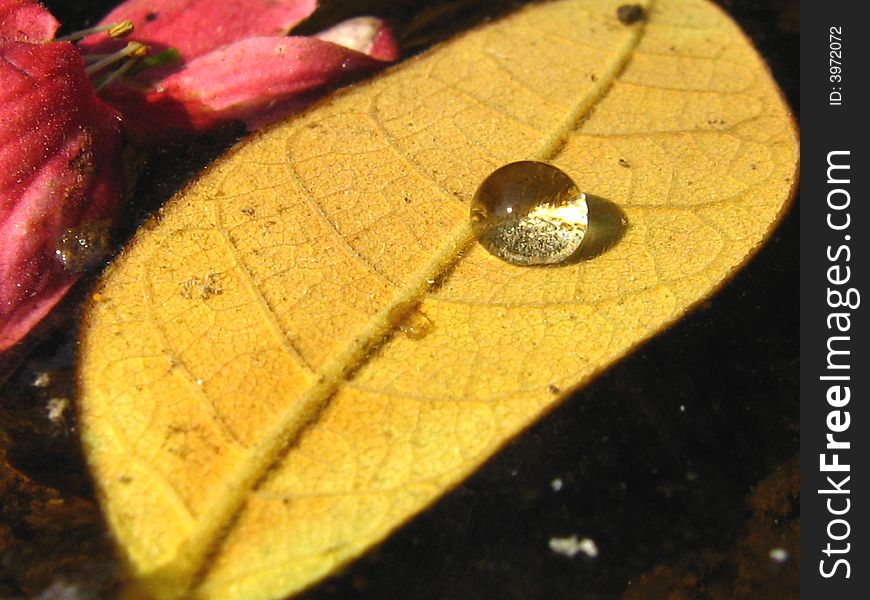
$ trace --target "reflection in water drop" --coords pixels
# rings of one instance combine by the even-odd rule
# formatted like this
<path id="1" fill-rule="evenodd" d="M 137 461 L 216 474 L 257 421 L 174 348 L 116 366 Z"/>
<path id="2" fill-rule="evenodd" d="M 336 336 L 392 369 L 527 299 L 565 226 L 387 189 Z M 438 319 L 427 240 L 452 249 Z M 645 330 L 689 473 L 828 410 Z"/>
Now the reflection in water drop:
<path id="1" fill-rule="evenodd" d="M 585 194 L 581 193 L 569 176 L 559 169 L 546 163 L 531 161 L 520 161 L 503 166 L 491 173 L 478 188 L 471 205 L 472 228 L 478 240 L 490 253 L 511 263 L 521 265 L 534 265 L 559 263 L 571 257 L 578 249 L 586 233 L 588 221 L 588 209 Z"/>

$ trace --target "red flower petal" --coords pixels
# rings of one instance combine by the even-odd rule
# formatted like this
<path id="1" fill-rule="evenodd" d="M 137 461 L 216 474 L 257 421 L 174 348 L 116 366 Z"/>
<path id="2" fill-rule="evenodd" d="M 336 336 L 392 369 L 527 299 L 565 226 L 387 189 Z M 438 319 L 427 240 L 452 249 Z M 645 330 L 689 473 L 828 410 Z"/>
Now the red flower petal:
<path id="1" fill-rule="evenodd" d="M 54 255 L 67 230 L 87 227 L 95 221 L 111 217 L 118 205 L 122 192 L 120 120 L 111 109 L 95 97 L 80 56 L 71 44 L 65 43 L 36 44 L 20 42 L 0 43 L 0 103 L 4 108 L 0 122 L 0 290 L 0 352 L 16 343 L 57 303 L 78 275 L 64 268 Z"/>
<path id="2" fill-rule="evenodd" d="M 221 46 L 256 36 L 283 35 L 314 11 L 317 4 L 316 0 L 223 0 L 219 2 L 212 0 L 127 0 L 107 15 L 99 24 L 112 24 L 128 19 L 134 23 L 133 39 L 150 46 L 158 52 L 171 46 L 178 50 L 183 61 L 191 60 Z M 84 39 L 80 45 L 86 52 L 112 52 L 123 46 L 122 42 L 113 41 L 104 35 L 97 35 Z"/>
<path id="3" fill-rule="evenodd" d="M 51 40 L 59 25 L 55 18 L 40 4 L 31 0 L 0 0 L 0 43 L 14 41 L 20 41 L 41 42 Z"/>
<path id="4" fill-rule="evenodd" d="M 173 128 L 203 131 L 224 120 L 244 120 L 251 130 L 278 119 L 310 103 L 316 96 L 311 93 L 353 76 L 383 67 L 385 63 L 368 55 L 313 37 L 257 37 L 231 44 L 187 63 L 184 68 L 156 83 L 154 89 L 139 90 L 116 86 L 107 88 L 102 95 L 124 114 L 127 125 L 152 138 Z M 395 43 L 381 21 L 374 19 L 369 22 L 372 32 L 366 46 L 390 61 L 398 55 Z"/>

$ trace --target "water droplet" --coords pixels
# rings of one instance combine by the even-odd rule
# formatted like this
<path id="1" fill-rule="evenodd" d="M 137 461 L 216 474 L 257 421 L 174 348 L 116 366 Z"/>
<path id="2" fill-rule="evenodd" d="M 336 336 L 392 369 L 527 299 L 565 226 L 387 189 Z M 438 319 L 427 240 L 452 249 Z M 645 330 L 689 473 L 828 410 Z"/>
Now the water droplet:
<path id="1" fill-rule="evenodd" d="M 400 331 L 411 339 L 417 340 L 425 337 L 432 328 L 433 324 L 431 319 L 426 315 L 418 310 L 413 310 L 406 318 L 404 322 L 400 324 Z"/>
<path id="2" fill-rule="evenodd" d="M 69 271 L 75 273 L 81 273 L 89 271 L 99 266 L 108 255 L 111 248 L 111 222 L 107 220 L 95 220 L 87 223 L 77 228 L 67 230 L 59 241 L 55 250 L 55 255 L 58 261 Z"/>
<path id="3" fill-rule="evenodd" d="M 520 161 L 503 166 L 491 173 L 478 188 L 471 205 L 471 218 L 473 231 L 480 242 L 490 253 L 511 263 L 519 265 L 555 264 L 564 261 L 577 251 L 586 233 L 588 221 L 588 209 L 585 194 L 581 193 L 569 176 L 559 169 L 549 164 L 535 161 Z"/>
<path id="4" fill-rule="evenodd" d="M 389 318 L 395 327 L 408 338 L 416 340 L 424 338 L 429 333 L 433 326 L 432 320 L 424 313 L 419 309 L 419 302 L 412 301 L 398 303 L 389 313 Z"/>

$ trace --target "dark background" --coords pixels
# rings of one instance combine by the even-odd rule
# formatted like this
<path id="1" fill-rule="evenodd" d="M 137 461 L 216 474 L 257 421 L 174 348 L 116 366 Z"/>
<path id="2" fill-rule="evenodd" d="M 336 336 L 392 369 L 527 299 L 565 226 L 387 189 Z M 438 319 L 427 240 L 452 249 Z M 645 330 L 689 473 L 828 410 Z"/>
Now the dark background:
<path id="1" fill-rule="evenodd" d="M 568 400 L 497 455 L 476 474 L 360 560 L 303 595 L 304 599 L 359 598 L 475 599 L 482 598 L 797 598 L 799 519 L 798 482 L 798 208 L 795 204 L 765 247 L 719 294 Z M 61 593 L 73 598 L 114 596 L 120 573 L 92 498 L 92 490 L 78 452 L 74 419 L 69 414 L 61 427 L 45 425 L 44 406 L 49 395 L 71 391 L 69 377 L 59 377 L 49 390 L 34 390 L 29 384 L 37 371 L 70 372 L 75 337 L 68 325 L 62 332 L 43 332 L 19 365 L 7 370 L 5 388 L 0 390 L 0 435 L 13 483 L 0 481 L 4 505 L 0 518 L 0 597 Z M 322 2 L 325 9 L 305 30 L 315 30 L 335 19 L 363 13 L 390 17 L 408 52 L 415 52 L 457 30 L 507 9 L 506 2 L 372 2 Z M 723 0 L 720 4 L 739 22 L 765 57 L 793 109 L 798 113 L 798 1 Z M 138 205 L 127 214 L 128 230 L 236 135 L 231 131 L 171 147 L 152 159 L 137 187 Z M 98 19 L 114 1 L 57 2 L 45 2 L 63 22 L 65 33 Z M 597 558 L 560 556 L 549 549 L 548 539 L 573 535 L 594 539 L 599 551 Z M 768 557 L 772 547 L 785 549 L 790 557 L 783 564 Z M 560 492 L 550 486 L 555 477 L 564 481 Z M 62 511 L 50 506 L 57 497 L 65 501 Z M 76 314 L 75 298 L 66 305 L 67 314 Z"/>

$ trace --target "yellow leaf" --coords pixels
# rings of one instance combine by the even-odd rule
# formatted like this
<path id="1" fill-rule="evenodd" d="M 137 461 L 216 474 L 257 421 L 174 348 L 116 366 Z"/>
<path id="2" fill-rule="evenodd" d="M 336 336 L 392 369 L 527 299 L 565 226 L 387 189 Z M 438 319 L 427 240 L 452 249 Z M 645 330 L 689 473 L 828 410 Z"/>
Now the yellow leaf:
<path id="1" fill-rule="evenodd" d="M 80 415 L 85 445 L 108 521 L 140 589 L 158 597 L 277 598 L 305 587 L 377 542 L 456 483 L 554 403 L 551 385 L 563 390 L 581 385 L 709 295 L 757 248 L 783 210 L 794 187 L 797 151 L 792 119 L 764 65 L 734 23 L 705 0 L 648 1 L 648 20 L 629 26 L 616 19 L 617 0 L 562 0 L 535 5 L 464 36 L 238 146 L 166 207 L 161 223 L 142 232 L 111 269 L 87 315 L 82 342 Z M 517 267 L 494 258 L 471 240 L 467 208 L 477 185 L 489 172 L 506 163 L 527 158 L 549 161 L 566 171 L 593 200 L 590 233 L 605 232 L 581 260 L 554 267 Z"/>

